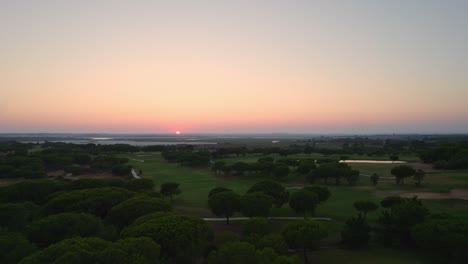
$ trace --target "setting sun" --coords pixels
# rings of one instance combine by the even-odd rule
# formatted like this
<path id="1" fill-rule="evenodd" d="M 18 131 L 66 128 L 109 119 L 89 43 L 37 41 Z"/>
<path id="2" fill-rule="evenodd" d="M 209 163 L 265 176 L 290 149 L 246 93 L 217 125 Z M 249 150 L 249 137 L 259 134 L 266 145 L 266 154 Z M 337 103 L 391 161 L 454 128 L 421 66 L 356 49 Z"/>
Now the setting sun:
<path id="1" fill-rule="evenodd" d="M 181 132 L 180 131 L 176 131 L 176 133 L 178 136 Z"/>

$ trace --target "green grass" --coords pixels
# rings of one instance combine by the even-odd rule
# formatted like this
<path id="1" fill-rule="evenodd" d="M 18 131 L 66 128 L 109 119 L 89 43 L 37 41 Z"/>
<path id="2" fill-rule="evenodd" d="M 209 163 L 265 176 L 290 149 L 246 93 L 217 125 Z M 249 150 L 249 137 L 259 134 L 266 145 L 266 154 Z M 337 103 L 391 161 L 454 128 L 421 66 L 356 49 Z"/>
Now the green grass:
<path id="1" fill-rule="evenodd" d="M 194 168 L 186 167 L 173 163 L 169 163 L 163 159 L 159 153 L 145 153 L 143 157 L 138 154 L 132 156 L 126 155 L 126 157 L 146 160 L 142 163 L 131 159 L 131 163 L 137 170 L 141 169 L 146 177 L 150 177 L 154 180 L 157 190 L 162 183 L 171 181 L 181 184 L 182 194 L 175 197 L 174 202 L 177 211 L 185 213 L 206 216 L 212 216 L 207 206 L 207 194 L 212 188 L 220 186 L 230 188 L 240 194 L 245 193 L 251 186 L 266 177 L 247 175 L 239 177 L 216 175 L 207 168 Z M 332 195 L 329 201 L 317 208 L 316 215 L 343 220 L 348 218 L 356 213 L 352 203 L 358 200 L 370 200 L 378 203 L 383 197 L 400 192 L 412 192 L 427 191 L 446 192 L 455 187 L 461 188 L 468 187 L 468 172 L 446 172 L 432 171 L 427 175 L 422 187 L 413 186 L 412 179 L 407 179 L 405 185 L 397 186 L 392 179 L 381 179 L 377 187 L 372 186 L 368 177 L 361 176 L 357 186 L 349 186 L 344 183 L 340 186 L 329 185 Z M 377 173 L 388 176 L 389 172 L 393 165 L 383 164 L 353 164 L 352 166 L 365 174 Z M 285 205 L 281 208 L 273 208 L 270 214 L 276 216 L 296 216 L 289 206 Z M 287 186 L 299 186 L 305 184 L 304 178 L 292 175 L 283 183 Z M 226 159 L 232 162 L 239 160 L 246 160 L 256 161 L 259 156 L 249 156 L 245 157 L 233 157 Z M 459 207 L 447 207 L 448 211 L 453 211 L 458 214 Z M 436 203 L 430 201 L 436 209 L 441 209 Z M 370 215 L 371 219 L 375 216 Z"/>
<path id="2" fill-rule="evenodd" d="M 357 214 L 352 203 L 358 200 L 370 200 L 378 204 L 383 197 L 401 192 L 418 191 L 444 190 L 456 187 L 468 187 L 468 172 L 450 172 L 430 171 L 425 180 L 422 187 L 414 187 L 412 179 L 407 179 L 404 186 L 397 186 L 393 180 L 381 179 L 377 187 L 372 186 L 368 177 L 361 176 L 357 186 L 349 186 L 344 182 L 339 186 L 328 185 L 332 195 L 326 203 L 319 205 L 316 211 L 316 216 L 332 217 L 334 221 L 322 223 L 329 233 L 328 237 L 322 242 L 322 246 L 331 247 L 310 252 L 311 263 L 336 263 L 365 264 L 369 263 L 397 264 L 430 263 L 422 254 L 377 246 L 373 246 L 368 250 L 354 251 L 336 248 L 340 242 L 340 232 L 346 219 Z M 153 178 L 157 190 L 163 182 L 176 182 L 181 184 L 182 193 L 174 199 L 174 206 L 176 212 L 194 215 L 211 217 L 212 215 L 207 205 L 207 194 L 212 188 L 220 186 L 232 189 L 241 195 L 255 183 L 266 178 L 259 176 L 247 175 L 239 177 L 216 175 L 207 168 L 192 168 L 165 161 L 159 153 L 146 153 L 142 156 L 138 153 L 134 155 L 124 155 L 127 157 L 146 160 L 142 163 L 132 159 L 131 163 L 137 170 L 141 169 L 144 173 L 144 177 Z M 468 201 L 454 199 L 452 200 L 424 200 L 423 203 L 434 213 L 444 212 L 463 217 L 468 218 Z M 389 172 L 393 165 L 381 164 L 353 164 L 352 166 L 365 174 L 379 173 L 383 176 L 390 176 Z M 272 208 L 270 215 L 275 216 L 297 216 L 287 204 L 280 208 Z M 229 230 L 241 230 L 239 222 L 228 226 L 222 222 L 212 223 L 216 230 L 224 231 Z M 306 183 L 303 178 L 291 174 L 283 184 L 291 186 L 299 186 Z M 255 162 L 260 156 L 248 156 L 246 157 L 232 157 L 224 159 L 230 162 L 242 161 Z M 283 220 L 272 221 L 274 232 L 280 232 L 289 221 Z M 374 223 L 380 213 L 380 209 L 368 215 L 369 222 Z"/>
<path id="3" fill-rule="evenodd" d="M 182 193 L 174 198 L 174 205 L 184 210 L 194 211 L 207 208 L 207 195 L 212 188 L 220 186 L 229 188 L 241 194 L 245 193 L 248 188 L 258 181 L 258 179 L 232 179 L 214 176 L 214 173 L 207 169 L 199 169 L 181 166 L 175 163 L 169 163 L 164 160 L 159 153 L 154 153 L 143 156 L 125 156 L 136 159 L 142 159 L 146 162 L 140 162 L 132 160 L 130 162 L 136 170 L 142 169 L 144 177 L 149 177 L 153 179 L 157 190 L 163 182 L 176 182 L 181 184 Z"/>

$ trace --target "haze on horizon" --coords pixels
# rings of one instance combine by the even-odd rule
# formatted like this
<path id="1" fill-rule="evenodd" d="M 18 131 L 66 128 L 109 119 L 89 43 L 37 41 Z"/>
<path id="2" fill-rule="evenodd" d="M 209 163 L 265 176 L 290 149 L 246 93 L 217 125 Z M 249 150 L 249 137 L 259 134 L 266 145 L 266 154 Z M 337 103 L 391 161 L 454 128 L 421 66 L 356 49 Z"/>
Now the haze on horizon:
<path id="1" fill-rule="evenodd" d="M 468 1 L 404 0 L 380 1 L 287 1 L 273 0 L 207 1 L 142 1 L 94 0 L 67 1 L 1 0 L 0 8 L 0 132 L 52 132 L 171 133 L 178 131 L 185 133 L 266 133 L 275 132 L 308 133 L 468 133 L 468 106 L 466 102 L 468 89 Z"/>

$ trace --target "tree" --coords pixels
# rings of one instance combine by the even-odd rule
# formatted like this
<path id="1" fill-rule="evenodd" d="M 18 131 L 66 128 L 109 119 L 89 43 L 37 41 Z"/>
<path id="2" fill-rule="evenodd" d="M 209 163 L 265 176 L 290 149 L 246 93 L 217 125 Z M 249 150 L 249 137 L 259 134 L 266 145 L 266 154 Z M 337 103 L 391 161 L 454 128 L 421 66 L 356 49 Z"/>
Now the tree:
<path id="1" fill-rule="evenodd" d="M 311 171 L 315 169 L 316 167 L 315 160 L 311 159 L 306 159 L 300 161 L 298 166 L 296 170 L 298 172 L 301 174 L 306 175 Z"/>
<path id="2" fill-rule="evenodd" d="M 358 249 L 365 248 L 369 245 L 370 235 L 371 228 L 367 222 L 367 220 L 361 215 L 356 216 L 358 217 L 353 217 L 347 220 L 343 229 L 341 232 L 342 241 L 345 246 L 351 249 Z"/>
<path id="3" fill-rule="evenodd" d="M 129 176 L 131 172 L 132 167 L 129 165 L 123 164 L 119 164 L 112 167 L 112 174 L 116 175 L 117 176 Z"/>
<path id="4" fill-rule="evenodd" d="M 410 177 L 414 175 L 415 174 L 415 170 L 411 166 L 405 165 L 400 165 L 393 168 L 392 167 L 391 174 L 395 176 L 397 185 L 398 184 L 403 184 L 404 182 L 404 178 Z"/>
<path id="5" fill-rule="evenodd" d="M 41 212 L 42 215 L 49 215 L 67 212 L 83 212 L 93 214 L 102 218 L 106 216 L 108 212 L 111 208 L 132 197 L 134 193 L 126 189 L 115 187 L 107 187 L 103 188 L 99 188 L 87 189 L 63 192 L 51 199 L 42 207 Z"/>
<path id="6" fill-rule="evenodd" d="M 358 170 L 348 170 L 345 175 L 349 185 L 353 185 L 358 181 L 360 173 Z"/>
<path id="7" fill-rule="evenodd" d="M 194 259 L 201 255 L 202 251 L 205 247 L 213 238 L 213 232 L 210 225 L 206 222 L 198 217 L 187 216 L 175 214 L 168 214 L 167 216 L 163 216 L 151 219 L 129 226 L 122 230 L 121 236 L 125 238 L 132 237 L 148 237 L 152 239 L 161 246 L 161 254 L 163 258 L 169 258 L 172 263 L 192 263 Z"/>
<path id="8" fill-rule="evenodd" d="M 251 187 L 247 192 L 247 193 L 258 192 L 262 192 L 268 195 L 273 198 L 273 203 L 274 203 L 276 207 L 280 207 L 285 203 L 287 202 L 289 197 L 289 193 L 287 191 L 284 186 L 277 182 L 276 181 L 266 180 L 267 181 L 262 181 L 258 182 Z"/>
<path id="9" fill-rule="evenodd" d="M 64 181 L 44 179 L 45 180 L 30 180 L 24 181 L 11 185 L 4 187 L 0 189 L 0 201 L 6 201 L 11 203 L 17 202 L 30 201 L 36 204 L 41 204 L 45 202 L 51 194 L 56 192 L 61 191 L 66 189 L 69 183 Z"/>
<path id="10" fill-rule="evenodd" d="M 141 178 L 143 179 L 132 179 L 127 182 L 126 181 L 125 188 L 132 191 L 141 192 L 149 192 L 153 191 L 154 187 L 154 183 L 153 180 L 145 178 Z"/>
<path id="11" fill-rule="evenodd" d="M 244 222 L 242 226 L 243 226 L 243 232 L 244 236 L 248 236 L 254 234 L 263 236 L 268 234 L 271 230 L 269 221 L 265 218 L 261 217 L 254 217 Z"/>
<path id="12" fill-rule="evenodd" d="M 370 178 L 373 185 L 373 186 L 377 186 L 378 182 L 380 178 L 380 177 L 377 173 L 373 173 Z"/>
<path id="13" fill-rule="evenodd" d="M 356 210 L 365 217 L 366 219 L 367 213 L 375 211 L 378 207 L 374 202 L 362 200 L 363 201 L 358 201 L 354 202 L 354 206 Z"/>
<path id="14" fill-rule="evenodd" d="M 220 217 L 226 217 L 227 224 L 229 224 L 229 218 L 236 212 L 240 211 L 241 207 L 241 197 L 237 194 L 231 191 L 226 191 L 224 192 L 220 192 L 213 195 L 208 199 L 208 203 L 211 210 L 214 214 Z"/>
<path id="15" fill-rule="evenodd" d="M 180 184 L 172 182 L 166 182 L 161 185 L 160 192 L 162 195 L 167 197 L 168 195 L 170 198 L 172 202 L 173 199 L 173 195 L 178 195 L 182 192 L 181 191 L 179 188 Z"/>
<path id="16" fill-rule="evenodd" d="M 216 175 L 219 171 L 223 171 L 223 170 L 226 166 L 226 162 L 222 161 L 217 161 L 212 165 L 212 169 L 215 173 Z"/>
<path id="17" fill-rule="evenodd" d="M 232 191 L 231 189 L 223 187 L 216 187 L 211 190 L 210 191 L 208 195 L 208 199 L 209 198 L 213 195 L 218 193 L 228 191 Z"/>
<path id="18" fill-rule="evenodd" d="M 293 257 L 285 256 L 280 256 L 274 252 L 271 248 L 256 249 L 255 246 L 247 242 L 230 242 L 232 243 L 227 243 L 221 246 L 219 250 L 212 252 L 208 257 L 207 264 L 236 264 L 240 263 L 249 264 L 298 264 L 301 262 L 297 258 Z"/>
<path id="19" fill-rule="evenodd" d="M 396 154 L 390 154 L 389 157 L 391 161 L 398 161 L 399 160 L 399 156 Z"/>
<path id="20" fill-rule="evenodd" d="M 83 237 L 74 237 L 76 238 L 65 239 L 23 259 L 20 264 L 52 263 L 95 263 L 98 254 L 109 246 L 110 242 L 104 240 L 99 238 L 93 237 L 81 238 Z"/>
<path id="21" fill-rule="evenodd" d="M 257 252 L 254 246 L 249 243 L 245 242 L 232 242 L 224 245 L 217 251 L 214 252 L 209 255 L 207 263 L 210 264 L 236 264 L 240 263 L 249 264 L 259 263 L 260 260 Z"/>
<path id="22" fill-rule="evenodd" d="M 405 198 L 403 198 L 399 196 L 387 196 L 380 202 L 381 206 L 385 208 L 390 208 L 394 206 L 395 205 L 401 204 L 401 203 L 405 202 Z"/>
<path id="23" fill-rule="evenodd" d="M 465 263 L 468 256 L 467 247 L 468 249 L 468 221 L 465 219 L 449 216 L 439 216 L 433 215 L 428 220 L 416 225 L 412 229 L 412 236 L 414 237 L 416 244 L 432 254 L 432 255 L 437 256 L 449 263 Z"/>
<path id="24" fill-rule="evenodd" d="M 147 196 L 137 196 L 137 197 L 129 199 L 113 207 L 108 213 L 106 219 L 109 222 L 121 228 L 130 224 L 136 219 L 141 216 L 147 214 L 154 212 L 159 212 L 161 211 L 166 212 L 171 210 L 171 205 L 167 202 L 161 199 Z"/>
<path id="25" fill-rule="evenodd" d="M 424 180 L 426 174 L 427 173 L 420 169 L 418 169 L 414 174 L 414 180 L 416 181 L 415 184 L 416 186 L 420 186 L 422 181 Z"/>
<path id="26" fill-rule="evenodd" d="M 234 163 L 231 167 L 232 170 L 236 172 L 236 174 L 241 176 L 250 169 L 250 167 L 248 163 L 243 162 L 239 161 L 239 162 Z"/>
<path id="27" fill-rule="evenodd" d="M 290 171 L 289 166 L 282 164 L 278 165 L 275 165 L 273 172 L 273 174 L 276 179 L 282 179 L 288 176 Z"/>
<path id="28" fill-rule="evenodd" d="M 20 260 L 29 255 L 30 255 L 36 251 L 36 246 L 26 239 L 23 234 L 9 232 L 0 230 L 0 263 L 7 264 L 15 264 L 20 262 Z"/>
<path id="29" fill-rule="evenodd" d="M 320 203 L 324 203 L 325 202 L 330 198 L 331 194 L 330 190 L 325 186 L 317 185 L 309 185 L 302 188 L 305 190 L 310 191 L 316 194 Z"/>
<path id="30" fill-rule="evenodd" d="M 82 172 L 82 168 L 80 166 L 74 165 L 70 165 L 66 167 L 65 166 L 64 170 L 66 173 L 70 173 L 75 176 L 78 175 L 80 175 Z"/>
<path id="31" fill-rule="evenodd" d="M 248 217 L 257 216 L 268 216 L 270 210 L 272 206 L 273 199 L 269 196 L 261 192 L 251 192 L 253 193 L 248 193 L 241 197 L 241 211 L 243 215 Z"/>
<path id="32" fill-rule="evenodd" d="M 305 219 L 307 215 L 307 213 L 313 214 L 315 211 L 315 209 L 319 202 L 318 196 L 314 193 L 306 190 L 301 190 L 294 192 L 291 196 L 289 203 L 290 207 L 297 213 L 303 214 Z"/>
<path id="33" fill-rule="evenodd" d="M 95 236 L 99 233 L 102 224 L 100 219 L 93 215 L 82 213 L 63 213 L 42 218 L 33 222 L 27 227 L 26 232 L 28 239 L 40 247 L 45 247 L 64 239 L 76 236 L 88 237 Z"/>
<path id="34" fill-rule="evenodd" d="M 161 263 L 159 258 L 160 246 L 151 239 L 147 237 L 129 238 L 119 240 L 114 243 L 95 237 L 84 238 L 80 237 L 76 237 L 63 240 L 31 255 L 27 257 L 19 263 L 23 264 L 48 263 L 91 263 L 114 264 L 137 263 L 143 263 L 154 264 Z"/>
<path id="35" fill-rule="evenodd" d="M 37 211 L 37 206 L 29 202 L 23 203 L 8 203 L 0 204 L 0 227 L 4 228 L 8 228 L 8 230 L 13 231 L 20 231 L 32 220 L 35 215 Z"/>
<path id="36" fill-rule="evenodd" d="M 254 245 L 256 249 L 260 249 L 269 248 L 273 249 L 276 253 L 280 255 L 284 255 L 288 254 L 288 246 L 286 242 L 283 237 L 279 234 L 272 234 L 262 235 L 256 234 L 252 234 L 246 237 L 245 236 L 244 241 L 248 242 Z"/>
<path id="37" fill-rule="evenodd" d="M 308 258 L 307 251 L 316 248 L 321 240 L 327 236 L 327 233 L 323 227 L 317 222 L 313 220 L 306 220 L 295 221 L 288 224 L 286 226 L 282 233 L 282 234 L 290 248 L 297 249 L 301 249 L 303 252 L 304 262 L 309 264 Z"/>
<path id="38" fill-rule="evenodd" d="M 160 246 L 156 243 L 150 238 L 146 237 L 139 237 L 135 238 L 128 238 L 119 240 L 116 242 L 111 244 L 103 251 L 98 253 L 97 259 L 99 259 L 99 263 L 108 264 L 115 264 L 138 263 L 153 263 L 155 264 L 160 263 L 159 256 L 160 258 Z"/>
<path id="39" fill-rule="evenodd" d="M 406 246 L 410 246 L 414 245 L 414 241 L 411 232 L 412 227 L 420 223 L 424 222 L 429 214 L 429 210 L 418 200 L 415 198 L 406 198 L 401 203 L 393 205 L 390 209 L 384 210 L 381 215 L 377 220 L 379 225 L 377 230 L 383 243 L 387 245 L 391 245 L 396 241 L 401 245 Z"/>

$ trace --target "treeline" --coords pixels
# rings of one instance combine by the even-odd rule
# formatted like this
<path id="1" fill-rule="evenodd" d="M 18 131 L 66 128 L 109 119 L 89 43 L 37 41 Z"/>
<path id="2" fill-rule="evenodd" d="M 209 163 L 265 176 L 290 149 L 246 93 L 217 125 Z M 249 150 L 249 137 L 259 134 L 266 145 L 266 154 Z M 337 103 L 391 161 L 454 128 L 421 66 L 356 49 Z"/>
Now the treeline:
<path id="1" fill-rule="evenodd" d="M 63 170 L 67 173 L 77 175 L 85 173 L 108 172 L 118 176 L 130 175 L 131 166 L 127 164 L 129 160 L 125 158 L 116 157 L 97 150 L 97 146 L 92 144 L 86 145 L 80 145 L 60 143 L 48 143 L 40 145 L 11 143 L 3 147 L 9 150 L 4 152 L 0 159 L 0 178 L 15 178 L 36 179 L 45 178 L 48 171 L 54 171 Z"/>
<path id="2" fill-rule="evenodd" d="M 206 166 L 210 163 L 211 159 L 211 153 L 207 151 L 190 151 L 185 149 L 175 148 L 174 149 L 168 150 L 162 152 L 162 157 L 169 162 L 175 162 L 186 166 L 197 167 Z"/>
<path id="3" fill-rule="evenodd" d="M 448 144 L 444 144 L 437 146 L 424 149 L 420 151 L 420 158 L 426 163 L 432 163 L 435 169 L 468 169 L 468 140 L 463 142 Z"/>
<path id="4" fill-rule="evenodd" d="M 230 164 L 224 161 L 217 161 L 212 165 L 212 169 L 216 174 L 221 173 L 225 175 L 233 175 L 242 176 L 246 174 L 260 174 L 264 176 L 270 177 L 276 180 L 281 180 L 288 176 L 291 172 L 297 175 L 307 176 L 308 180 L 312 183 L 322 182 L 324 184 L 328 184 L 332 182 L 336 185 L 340 185 L 343 180 L 352 185 L 356 183 L 359 177 L 359 171 L 352 169 L 347 163 L 340 163 L 336 160 L 325 158 L 316 160 L 314 159 L 301 159 L 285 158 L 275 159 L 271 157 L 262 157 L 253 163 L 241 162 L 241 161 Z"/>

